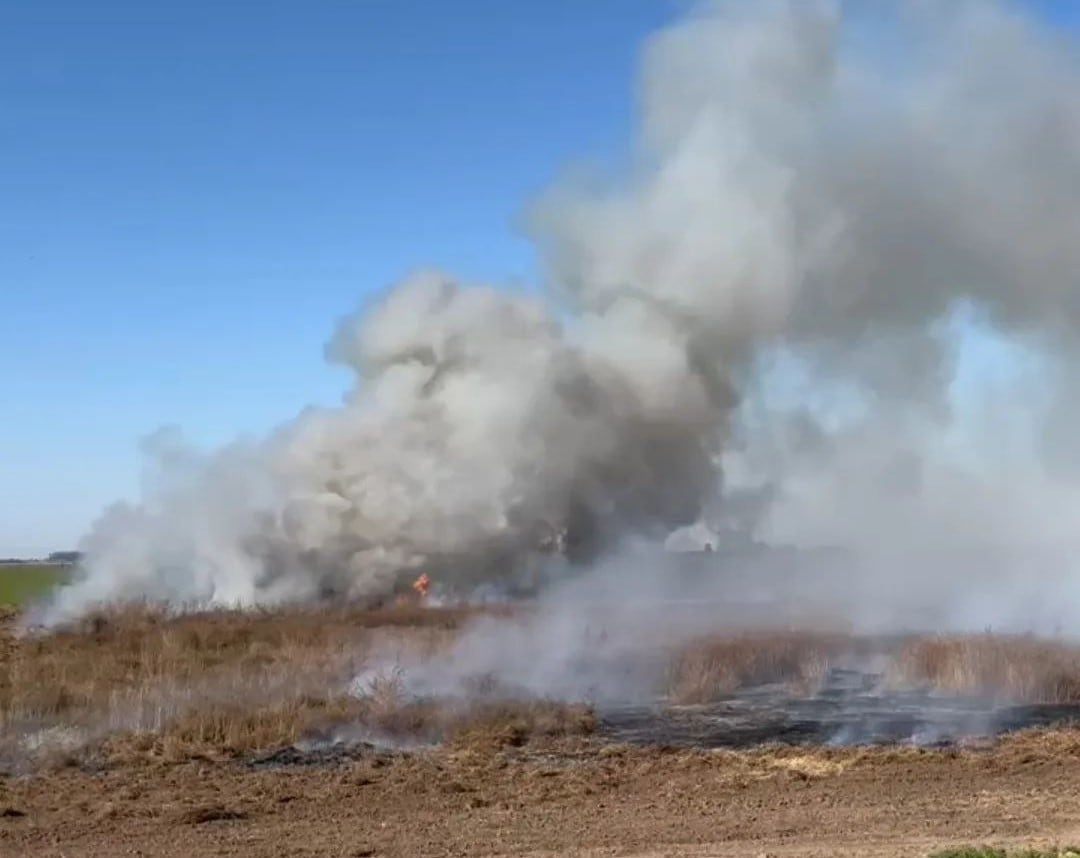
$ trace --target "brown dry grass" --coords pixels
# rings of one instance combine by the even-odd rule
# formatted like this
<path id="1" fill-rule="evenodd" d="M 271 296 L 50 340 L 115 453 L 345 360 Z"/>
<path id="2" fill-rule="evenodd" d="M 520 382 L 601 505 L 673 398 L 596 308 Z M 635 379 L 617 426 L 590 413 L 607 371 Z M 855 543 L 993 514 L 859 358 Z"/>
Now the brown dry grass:
<path id="1" fill-rule="evenodd" d="M 48 635 L 18 636 L 10 613 L 0 630 L 0 751 L 7 759 L 90 746 L 118 733 L 159 737 L 153 741 L 138 740 L 150 753 L 170 757 L 202 751 L 227 754 L 291 743 L 321 725 L 361 717 L 378 726 L 382 721 L 412 717 L 387 690 L 366 695 L 362 708 L 347 691 L 348 682 L 375 657 L 430 653 L 447 646 L 474 611 L 398 606 L 375 610 L 354 608 L 247 612 L 225 611 L 174 616 L 146 607 L 121 608 L 92 616 L 74 627 Z"/>
<path id="2" fill-rule="evenodd" d="M 226 611 L 170 617 L 150 608 L 127 608 L 92 616 L 75 627 L 44 636 L 16 636 L 9 623 L 0 640 L 0 725 L 17 716 L 60 716 L 112 701 L 120 690 L 144 690 L 164 684 L 210 686 L 241 681 L 243 686 L 231 690 L 252 692 L 280 677 L 301 685 L 310 677 L 322 684 L 332 675 L 345 679 L 360 666 L 375 641 L 392 641 L 399 630 L 408 629 L 409 646 L 436 648 L 452 636 L 467 615 L 460 611 L 424 611 L 412 608 L 376 611 L 290 611 L 247 613 Z"/>
<path id="3" fill-rule="evenodd" d="M 174 763 L 195 759 L 219 759 L 239 758 L 296 744 L 302 740 L 330 742 L 375 740 L 392 746 L 396 741 L 409 748 L 420 742 L 449 742 L 453 747 L 494 749 L 525 744 L 533 739 L 588 735 L 595 727 L 595 717 L 588 707 L 545 701 L 506 701 L 454 706 L 427 701 L 414 701 L 378 696 L 307 697 L 256 710 L 238 702 L 215 705 L 191 711 L 159 730 L 120 733 L 103 739 L 99 755 L 113 765 L 156 761 Z"/>
<path id="4" fill-rule="evenodd" d="M 117 762 L 235 757 L 286 746 L 304 738 L 377 737 L 405 741 L 448 741 L 461 746 L 504 747 L 542 736 L 582 735 L 593 729 L 593 715 L 587 708 L 540 702 L 498 702 L 481 687 L 470 705 L 407 698 L 395 673 L 379 676 L 357 696 L 349 683 L 374 667 L 438 652 L 449 646 L 476 610 L 398 606 L 373 610 L 347 607 L 246 612 L 224 611 L 173 616 L 145 607 L 124 608 L 92 616 L 77 626 L 48 635 L 16 635 L 14 614 L 0 616 L 0 768 L 30 761 L 64 762 L 94 753 Z M 900 643 L 888 678 L 895 684 L 929 685 L 948 691 L 999 695 L 1032 702 L 1080 702 L 1080 649 L 1032 638 L 983 636 L 918 638 Z M 696 704 L 750 685 L 784 682 L 811 692 L 836 657 L 858 647 L 857 639 L 817 632 L 764 631 L 697 638 L 673 653 L 665 679 L 669 700 Z"/>
<path id="5" fill-rule="evenodd" d="M 810 691 L 824 677 L 831 659 L 849 643 L 849 639 L 839 636 L 808 632 L 744 633 L 733 637 L 713 636 L 696 639 L 678 650 L 672 660 L 667 676 L 667 697 L 674 702 L 685 704 L 707 702 L 719 695 L 732 692 L 744 687 L 767 683 L 789 683 Z"/>
<path id="6" fill-rule="evenodd" d="M 12 612 L 0 620 L 0 762 L 54 766 L 82 762 L 89 754 L 114 763 L 231 758 L 287 746 L 304 739 L 364 739 L 423 741 L 449 740 L 458 744 L 497 747 L 520 744 L 534 737 L 580 735 L 591 731 L 594 721 L 588 708 L 538 701 L 453 704 L 407 698 L 397 674 L 377 675 L 357 695 L 349 685 L 362 670 L 388 659 L 429 655 L 447 647 L 477 610 L 428 608 L 400 605 L 374 610 L 355 608 L 243 612 L 223 611 L 173 616 L 149 607 L 123 607 L 90 617 L 75 626 L 49 635 L 17 635 Z"/>
<path id="7" fill-rule="evenodd" d="M 894 657 L 888 676 L 891 685 L 927 686 L 946 692 L 983 695 L 1032 703 L 1080 703 L 1080 647 L 1061 642 L 1026 637 L 988 634 L 926 637 L 909 641 Z"/>

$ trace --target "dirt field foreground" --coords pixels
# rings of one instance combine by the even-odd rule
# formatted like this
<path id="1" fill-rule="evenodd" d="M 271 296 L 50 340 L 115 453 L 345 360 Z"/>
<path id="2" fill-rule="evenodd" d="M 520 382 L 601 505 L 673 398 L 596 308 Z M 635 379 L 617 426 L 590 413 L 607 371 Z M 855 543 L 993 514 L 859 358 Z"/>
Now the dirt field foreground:
<path id="1" fill-rule="evenodd" d="M 766 749 L 752 752 L 701 752 L 606 746 L 582 740 L 511 747 L 448 747 L 437 751 L 388 756 L 368 755 L 334 765 L 256 768 L 238 763 L 186 763 L 132 766 L 95 773 L 73 770 L 0 782 L 0 854 L 7 856 L 230 856 L 611 855 L 660 856 L 721 855 L 880 856 L 927 855 L 952 844 L 979 843 L 1020 847 L 1063 845 L 1080 840 L 1080 731 L 1065 730 L 1007 738 L 992 749 L 951 751 Z"/>
<path id="2" fill-rule="evenodd" d="M 618 745 L 598 734 L 588 709 L 551 703 L 493 704 L 451 713 L 395 699 L 393 689 L 360 699 L 343 699 L 335 683 L 363 664 L 365 648 L 386 635 L 403 635 L 423 650 L 445 646 L 467 618 L 458 612 L 405 611 L 373 613 L 222 615 L 170 618 L 143 611 L 90 619 L 83 627 L 48 637 L 18 637 L 9 616 L 0 636 L 0 715 L 7 766 L 0 775 L 0 856 L 419 856 L 423 855 L 868 856 L 928 855 L 958 844 L 987 844 L 1007 848 L 1066 847 L 1080 842 L 1080 727 L 1029 732 L 954 749 L 765 747 L 741 752 Z M 1030 699 L 1072 699 L 1078 690 L 1075 652 L 1031 639 L 915 640 L 900 652 L 894 670 L 942 686 L 1002 690 Z M 744 683 L 784 680 L 807 684 L 834 644 L 830 640 L 774 635 L 702 641 L 674 656 L 670 692 L 693 700 Z M 291 744 L 328 725 L 356 722 L 438 740 L 407 751 L 362 744 L 313 754 L 294 751 Z M 80 726 L 80 743 L 36 754 L 27 738 L 53 735 L 63 724 Z"/>

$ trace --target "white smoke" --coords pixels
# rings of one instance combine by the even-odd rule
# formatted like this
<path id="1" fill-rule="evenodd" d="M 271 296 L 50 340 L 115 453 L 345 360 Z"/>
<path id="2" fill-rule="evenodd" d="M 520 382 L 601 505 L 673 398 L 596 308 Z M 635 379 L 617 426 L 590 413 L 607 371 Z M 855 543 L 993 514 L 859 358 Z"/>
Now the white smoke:
<path id="1" fill-rule="evenodd" d="M 306 412 L 262 442 L 196 457 L 166 444 L 139 504 L 109 509 L 86 539 L 84 575 L 51 606 L 58 618 L 100 599 L 147 597 L 199 603 L 243 603 L 382 594 L 421 568 L 452 589 L 529 573 L 543 562 L 543 547 L 564 539 L 572 556 L 594 557 L 627 532 L 660 537 L 683 525 L 716 525 L 741 496 L 771 500 L 751 505 L 762 536 L 807 545 L 837 542 L 865 552 L 878 580 L 896 580 L 905 549 L 923 551 L 928 586 L 940 588 L 945 556 L 958 593 L 974 557 L 1002 548 L 1023 559 L 999 574 L 1012 583 L 1030 581 L 1032 549 L 1065 582 L 1080 499 L 1075 414 L 1071 395 L 1080 307 L 1080 71 L 1075 44 L 1005 2 L 851 4 L 771 0 L 706 4 L 650 40 L 644 53 L 634 168 L 599 187 L 560 182 L 533 206 L 532 226 L 551 287 L 545 299 L 461 282 L 440 272 L 419 272 L 389 290 L 372 308 L 342 322 L 329 353 L 354 371 L 357 385 L 341 408 Z M 1009 347 L 1040 371 L 959 394 L 956 382 L 976 343 Z"/>

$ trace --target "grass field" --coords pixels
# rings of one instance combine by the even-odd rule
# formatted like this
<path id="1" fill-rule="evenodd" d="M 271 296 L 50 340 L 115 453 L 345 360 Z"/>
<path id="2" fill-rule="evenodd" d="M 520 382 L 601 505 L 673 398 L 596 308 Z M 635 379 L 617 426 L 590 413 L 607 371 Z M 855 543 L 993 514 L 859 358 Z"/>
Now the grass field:
<path id="1" fill-rule="evenodd" d="M 69 566 L 53 564 L 13 564 L 0 564 L 0 605 L 23 605 L 46 594 L 52 589 L 68 580 L 71 570 Z"/>

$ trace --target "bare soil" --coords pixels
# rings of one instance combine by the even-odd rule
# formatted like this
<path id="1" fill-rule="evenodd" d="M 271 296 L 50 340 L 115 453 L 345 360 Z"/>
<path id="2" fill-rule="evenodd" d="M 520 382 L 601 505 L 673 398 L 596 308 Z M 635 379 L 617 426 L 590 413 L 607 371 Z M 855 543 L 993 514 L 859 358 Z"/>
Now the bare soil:
<path id="1" fill-rule="evenodd" d="M 371 752 L 336 764 L 262 766 L 245 763 L 130 765 L 98 772 L 74 769 L 0 781 L 0 856 L 330 856 L 587 855 L 677 856 L 720 855 L 880 856 L 923 855 L 962 842 L 1025 846 L 1065 845 L 1080 840 L 1080 729 L 1020 734 L 984 748 L 943 750 L 770 748 L 743 752 L 713 752 L 618 746 L 582 739 L 532 742 L 523 747 L 460 742 L 432 751 L 390 755 Z"/>

